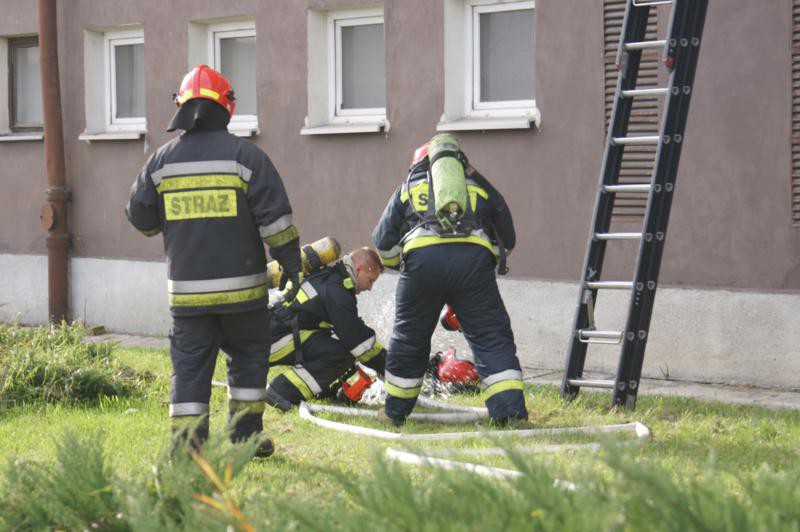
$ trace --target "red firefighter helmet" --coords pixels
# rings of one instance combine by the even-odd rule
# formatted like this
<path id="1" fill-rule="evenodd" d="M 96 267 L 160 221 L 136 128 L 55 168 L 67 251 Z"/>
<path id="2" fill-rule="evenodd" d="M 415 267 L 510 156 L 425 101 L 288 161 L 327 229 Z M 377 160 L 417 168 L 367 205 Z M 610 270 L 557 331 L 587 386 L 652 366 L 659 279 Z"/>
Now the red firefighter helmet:
<path id="1" fill-rule="evenodd" d="M 413 155 L 412 159 L 411 166 L 413 166 L 417 164 L 427 157 L 428 154 L 429 142 L 427 142 L 416 149 Z"/>
<path id="2" fill-rule="evenodd" d="M 180 107 L 187 101 L 196 98 L 203 98 L 211 100 L 223 106 L 231 117 L 236 106 L 234 93 L 230 81 L 217 71 L 206 65 L 198 65 L 185 75 L 180 86 L 180 90 L 175 96 L 175 102 Z"/>
<path id="3" fill-rule="evenodd" d="M 459 357 L 454 347 L 449 347 L 441 356 L 437 369 L 437 373 L 440 381 L 444 383 L 473 384 L 477 384 L 480 378 L 473 363 L 468 360 Z"/>

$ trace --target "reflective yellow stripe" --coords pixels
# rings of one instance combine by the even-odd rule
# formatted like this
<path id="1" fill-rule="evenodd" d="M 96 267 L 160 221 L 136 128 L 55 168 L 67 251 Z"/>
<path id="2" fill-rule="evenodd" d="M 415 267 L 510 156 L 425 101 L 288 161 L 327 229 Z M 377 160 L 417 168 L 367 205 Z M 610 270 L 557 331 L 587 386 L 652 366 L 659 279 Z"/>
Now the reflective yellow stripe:
<path id="1" fill-rule="evenodd" d="M 411 250 L 431 245 L 454 243 L 470 243 L 480 245 L 488 249 L 494 256 L 494 251 L 491 244 L 486 240 L 477 236 L 460 237 L 450 238 L 444 238 L 437 236 L 420 236 L 414 238 L 405 244 L 403 248 L 403 253 L 407 253 Z"/>
<path id="2" fill-rule="evenodd" d="M 388 394 L 394 397 L 400 398 L 404 398 L 408 399 L 415 398 L 420 394 L 421 386 L 413 388 L 401 388 L 386 381 L 383 383 Z"/>
<path id="3" fill-rule="evenodd" d="M 293 368 L 283 374 L 295 387 L 302 394 L 305 399 L 311 399 L 314 395 L 306 384 L 296 373 Z"/>
<path id="4" fill-rule="evenodd" d="M 294 352 L 295 348 L 293 340 L 279 350 L 269 355 L 269 360 L 271 363 L 276 362 L 281 359 Z M 313 330 L 300 330 L 299 332 L 300 340 L 301 345 L 312 335 L 319 331 Z"/>
<path id="5" fill-rule="evenodd" d="M 353 280 L 349 277 L 348 277 L 343 280 L 343 284 L 346 289 L 351 290 L 355 287 Z"/>
<path id="6" fill-rule="evenodd" d="M 380 353 L 384 348 L 379 342 L 375 341 L 373 346 L 367 351 L 356 359 L 360 362 L 366 362 L 372 359 Z"/>
<path id="7" fill-rule="evenodd" d="M 230 400 L 228 404 L 230 411 L 234 412 L 259 413 L 263 413 L 265 409 L 265 403 L 262 401 L 253 402 L 249 401 L 242 401 Z"/>
<path id="8" fill-rule="evenodd" d="M 275 248 L 286 244 L 299 236 L 298 232 L 294 225 L 291 226 L 280 232 L 263 239 L 270 248 Z"/>
<path id="9" fill-rule="evenodd" d="M 470 200 L 470 205 L 473 212 L 477 212 L 477 196 L 481 196 L 483 199 L 488 201 L 489 195 L 484 189 L 476 185 L 468 185 L 467 187 Z"/>
<path id="10" fill-rule="evenodd" d="M 199 92 L 201 96 L 204 96 L 217 100 L 220 98 L 220 94 L 217 92 L 207 88 L 200 88 Z"/>
<path id="11" fill-rule="evenodd" d="M 299 289 L 294 300 L 300 304 L 307 302 L 310 298 L 302 288 L 300 289 Z"/>
<path id="12" fill-rule="evenodd" d="M 387 258 L 382 256 L 380 258 L 381 262 L 384 266 L 392 268 L 398 266 L 400 262 L 401 258 L 401 254 L 399 254 L 391 258 Z"/>
<path id="13" fill-rule="evenodd" d="M 178 98 L 178 103 L 182 104 L 193 96 L 193 90 L 189 89 L 180 94 Z"/>
<path id="14" fill-rule="evenodd" d="M 248 191 L 249 185 L 243 181 L 238 175 L 216 174 L 211 174 L 207 175 L 201 175 L 172 177 L 163 179 L 155 189 L 159 192 L 204 188 L 215 188 L 224 187 L 241 188 L 244 192 Z"/>
<path id="15" fill-rule="evenodd" d="M 318 326 L 321 328 L 326 329 L 330 329 L 333 327 L 332 324 L 324 321 L 321 321 Z"/>
<path id="16" fill-rule="evenodd" d="M 140 232 L 146 236 L 153 236 L 161 232 L 161 227 L 157 227 L 149 230 L 140 230 Z"/>
<path id="17" fill-rule="evenodd" d="M 483 399 L 486 400 L 495 395 L 501 392 L 509 390 L 518 390 L 522 391 L 524 388 L 523 381 L 514 379 L 515 380 L 506 380 L 498 382 L 486 388 L 482 394 Z"/>
<path id="18" fill-rule="evenodd" d="M 260 286 L 248 289 L 228 292 L 187 294 L 169 294 L 169 301 L 170 306 L 183 307 L 209 306 L 239 303 L 256 300 L 266 297 L 267 293 L 266 285 Z"/>

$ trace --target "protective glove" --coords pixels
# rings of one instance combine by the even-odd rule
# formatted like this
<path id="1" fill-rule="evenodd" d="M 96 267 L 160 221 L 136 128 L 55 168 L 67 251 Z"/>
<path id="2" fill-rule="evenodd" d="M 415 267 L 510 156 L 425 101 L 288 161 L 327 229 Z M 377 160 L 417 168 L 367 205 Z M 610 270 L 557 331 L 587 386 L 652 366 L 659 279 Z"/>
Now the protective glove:
<path id="1" fill-rule="evenodd" d="M 290 272 L 282 271 L 279 286 L 279 290 L 284 293 L 283 300 L 287 302 L 293 302 L 300 287 L 302 276 L 300 272 Z M 289 282 L 291 282 L 291 284 L 287 290 L 285 290 Z"/>

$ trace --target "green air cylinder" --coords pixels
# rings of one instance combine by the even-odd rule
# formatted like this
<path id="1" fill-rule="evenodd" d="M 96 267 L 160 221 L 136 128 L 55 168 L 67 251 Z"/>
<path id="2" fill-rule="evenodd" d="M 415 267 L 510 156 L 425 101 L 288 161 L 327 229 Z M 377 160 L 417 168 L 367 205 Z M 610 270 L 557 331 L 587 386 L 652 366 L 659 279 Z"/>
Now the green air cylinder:
<path id="1" fill-rule="evenodd" d="M 451 134 L 444 133 L 434 136 L 429 143 L 428 156 L 433 163 L 431 167 L 431 174 L 435 203 L 435 213 L 440 222 L 445 223 L 458 221 L 465 213 L 467 209 L 468 196 L 465 172 L 462 162 L 457 158 L 460 148 L 457 138 Z"/>

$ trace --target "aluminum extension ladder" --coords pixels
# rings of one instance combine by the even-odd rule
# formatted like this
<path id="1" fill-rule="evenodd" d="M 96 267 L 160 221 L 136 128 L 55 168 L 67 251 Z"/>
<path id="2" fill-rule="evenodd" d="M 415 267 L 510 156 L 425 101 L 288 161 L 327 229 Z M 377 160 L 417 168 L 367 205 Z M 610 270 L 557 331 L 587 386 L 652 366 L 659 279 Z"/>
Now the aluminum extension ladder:
<path id="1" fill-rule="evenodd" d="M 617 57 L 619 73 L 599 181 L 599 186 L 584 264 L 574 324 L 566 358 L 566 365 L 561 388 L 562 398 L 574 398 L 582 387 L 613 389 L 612 406 L 623 406 L 633 411 L 635 406 L 667 229 L 670 210 L 706 13 L 708 0 L 628 0 Z M 639 244 L 633 281 L 602 280 L 601 276 L 607 242 L 622 240 L 637 240 Z M 599 290 L 625 290 L 631 292 L 625 330 L 598 330 L 595 325 L 594 310 Z M 616 193 L 648 194 L 642 232 L 610 232 Z M 656 145 L 655 162 L 649 184 L 619 184 L 619 177 L 626 146 Z M 634 98 L 664 97 L 658 136 L 626 136 Z M 582 379 L 588 344 L 621 344 L 617 374 L 614 380 Z M 661 88 L 636 88 L 642 50 L 663 49 L 662 61 L 669 74 L 668 86 Z M 672 4 L 666 40 L 644 41 L 652 5 Z"/>

